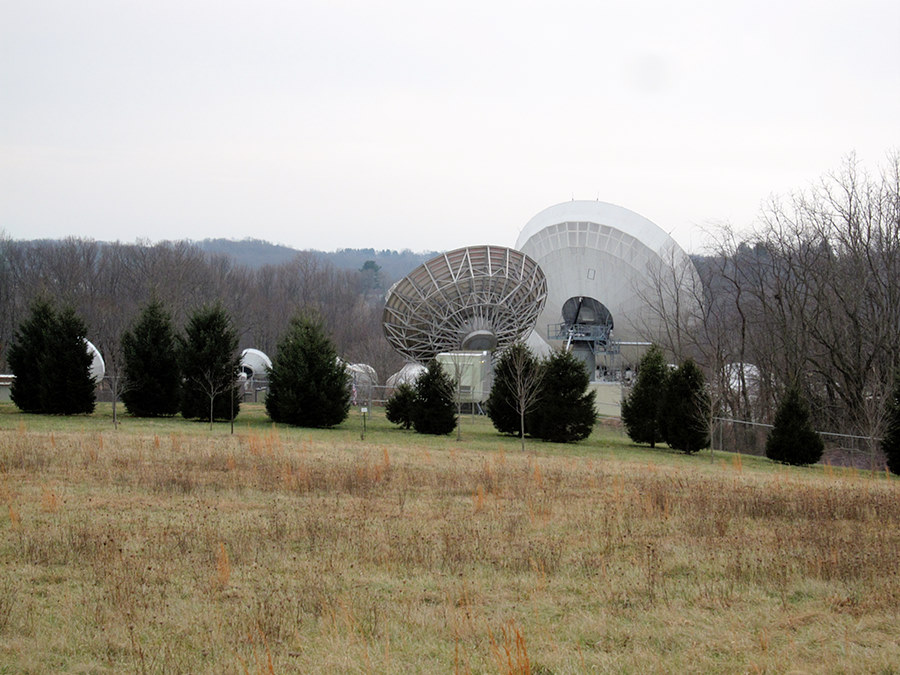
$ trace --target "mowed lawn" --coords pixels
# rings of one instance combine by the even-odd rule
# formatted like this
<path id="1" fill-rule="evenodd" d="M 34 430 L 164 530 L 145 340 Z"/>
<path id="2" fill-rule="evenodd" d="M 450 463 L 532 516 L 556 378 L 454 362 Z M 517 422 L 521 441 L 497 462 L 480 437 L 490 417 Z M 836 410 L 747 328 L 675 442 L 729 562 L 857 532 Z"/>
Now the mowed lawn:
<path id="1" fill-rule="evenodd" d="M 9 403 L 0 406 L 0 673 L 310 673 L 847 672 L 900 673 L 900 480 L 885 474 L 822 467 L 790 468 L 731 453 L 687 455 L 632 446 L 617 428 L 601 425 L 583 444 L 560 445 L 502 437 L 485 418 L 464 416 L 460 434 L 432 439 L 394 428 L 377 408 L 364 421 L 357 408 L 337 430 L 307 430 L 271 425 L 260 405 L 245 405 L 233 428 L 180 420 L 137 420 L 123 415 L 116 430 L 108 403 L 93 415 L 68 418 L 22 415 Z"/>

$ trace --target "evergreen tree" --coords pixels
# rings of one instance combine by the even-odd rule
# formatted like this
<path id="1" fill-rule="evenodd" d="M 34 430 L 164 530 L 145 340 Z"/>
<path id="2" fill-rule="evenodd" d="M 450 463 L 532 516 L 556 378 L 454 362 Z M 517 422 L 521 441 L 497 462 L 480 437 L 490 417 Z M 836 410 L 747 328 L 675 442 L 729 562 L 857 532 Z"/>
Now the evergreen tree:
<path id="1" fill-rule="evenodd" d="M 886 429 L 882 441 L 881 446 L 886 458 L 888 469 L 895 474 L 900 474 L 900 373 L 895 379 L 891 397 L 888 404 Z"/>
<path id="2" fill-rule="evenodd" d="M 775 461 L 795 465 L 806 465 L 815 463 L 820 460 L 824 450 L 824 444 L 821 438 L 813 429 L 809 420 L 810 415 L 808 407 L 801 395 L 798 387 L 794 385 L 788 388 L 777 410 L 774 423 L 766 442 L 766 456 Z"/>
<path id="3" fill-rule="evenodd" d="M 17 328 L 8 352 L 7 360 L 10 368 L 15 377 L 12 383 L 10 393 L 11 399 L 20 410 L 29 413 L 44 413 L 41 397 L 41 383 L 43 379 L 42 365 L 43 357 L 51 348 L 50 337 L 55 319 L 55 311 L 49 303 L 43 300 L 38 300 L 32 305 L 30 316 Z"/>
<path id="4" fill-rule="evenodd" d="M 486 403 L 487 413 L 497 431 L 501 433 L 519 436 L 530 434 L 531 416 L 540 398 L 543 370 L 537 358 L 525 343 L 516 343 L 504 351 L 497 363 L 490 393 Z"/>
<path id="5" fill-rule="evenodd" d="M 135 416 L 144 417 L 171 416 L 178 412 L 181 380 L 176 349 L 176 339 L 170 316 L 160 301 L 154 300 L 143 309 L 134 325 L 122 335 L 121 342 L 126 384 L 122 392 L 122 399 L 129 413 Z"/>
<path id="6" fill-rule="evenodd" d="M 49 302 L 39 300 L 33 305 L 31 315 L 17 330 L 9 351 L 8 362 L 16 377 L 11 388 L 11 399 L 22 411 L 49 414 L 71 414 L 90 413 L 94 411 L 96 383 L 90 373 L 92 357 L 87 348 L 85 324 L 70 307 L 57 312 Z"/>
<path id="7" fill-rule="evenodd" d="M 426 371 L 420 375 L 415 384 L 416 400 L 413 409 L 413 426 L 416 432 L 427 434 L 442 435 L 451 433 L 457 424 L 454 400 L 454 383 L 438 361 L 432 360 L 428 365 Z"/>
<path id="8" fill-rule="evenodd" d="M 544 370 L 542 382 L 540 401 L 534 412 L 534 435 L 544 440 L 554 442 L 574 442 L 588 438 L 596 423 L 597 417 L 594 403 L 595 393 L 588 388 L 590 379 L 583 362 L 569 351 L 556 351 L 549 356 L 542 366 Z"/>
<path id="9" fill-rule="evenodd" d="M 667 381 L 663 414 L 663 425 L 666 443 L 671 447 L 689 454 L 709 446 L 709 437 L 708 416 L 711 403 L 702 372 L 692 359 L 688 359 L 678 368 L 669 374 Z"/>
<path id="10" fill-rule="evenodd" d="M 194 418 L 211 422 L 216 419 L 229 421 L 238 415 L 240 404 L 240 393 L 236 383 L 239 370 L 238 340 L 237 333 L 225 309 L 219 305 L 201 308 L 193 313 L 185 329 L 185 335 L 176 337 L 179 368 L 183 379 L 181 402 L 181 413 L 186 418 Z"/>
<path id="11" fill-rule="evenodd" d="M 349 377 L 342 362 L 338 358 L 334 347 L 321 321 L 311 316 L 301 316 L 293 319 L 279 345 L 269 373 L 269 389 L 266 399 L 266 410 L 272 420 L 299 426 L 320 428 L 334 426 L 344 421 L 349 413 L 350 403 Z"/>
<path id="12" fill-rule="evenodd" d="M 668 372 L 662 351 L 656 345 L 652 345 L 640 361 L 636 380 L 628 397 L 623 401 L 621 415 L 622 421 L 631 440 L 636 443 L 649 443 L 651 447 L 664 440 L 663 404 L 665 396 Z"/>
<path id="13" fill-rule="evenodd" d="M 87 330 L 84 322 L 71 307 L 66 307 L 58 313 L 53 335 L 51 351 L 44 358 L 42 366 L 47 376 L 42 379 L 42 397 L 45 402 L 45 411 L 54 414 L 91 414 L 95 408 L 96 389 L 97 383 L 90 372 L 93 358 L 88 349 L 86 336 Z"/>
<path id="14" fill-rule="evenodd" d="M 385 403 L 385 411 L 386 419 L 390 422 L 398 425 L 405 429 L 411 429 L 416 400 L 416 393 L 414 387 L 406 383 L 401 383 L 395 390 Z"/>

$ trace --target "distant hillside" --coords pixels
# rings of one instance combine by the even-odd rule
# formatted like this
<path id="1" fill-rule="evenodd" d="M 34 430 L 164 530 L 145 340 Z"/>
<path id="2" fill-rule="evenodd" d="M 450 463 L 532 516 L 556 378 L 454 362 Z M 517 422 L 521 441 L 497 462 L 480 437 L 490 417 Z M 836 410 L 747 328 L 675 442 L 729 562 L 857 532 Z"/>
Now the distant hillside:
<path id="1" fill-rule="evenodd" d="M 293 248 L 256 239 L 245 239 L 240 241 L 218 238 L 192 242 L 197 247 L 207 253 L 228 256 L 239 264 L 255 269 L 267 265 L 279 265 L 292 259 L 299 251 Z"/>
<path id="2" fill-rule="evenodd" d="M 367 249 L 343 249 L 339 251 L 321 254 L 339 269 L 360 269 L 367 260 L 374 260 L 381 268 L 381 275 L 385 282 L 389 284 L 399 280 L 421 264 L 435 256 L 438 252 L 413 252 L 407 249 L 402 251 L 386 250 L 377 251 L 371 248 Z"/>
<path id="3" fill-rule="evenodd" d="M 311 250 L 303 251 L 286 246 L 257 239 L 231 240 L 222 238 L 198 240 L 184 240 L 187 244 L 209 255 L 222 255 L 231 259 L 238 265 L 252 269 L 256 269 L 268 265 L 277 266 L 290 261 L 297 255 L 304 252 L 315 255 L 342 270 L 360 270 L 367 261 L 372 260 L 381 267 L 381 277 L 385 287 L 405 276 L 419 265 L 435 256 L 438 252 L 413 252 L 407 249 L 401 251 L 387 250 L 376 250 L 372 248 L 356 249 L 343 249 L 333 252 L 326 252 Z M 45 240 L 22 240 L 21 244 L 44 245 L 62 245 L 66 240 L 43 239 Z M 154 246 L 149 243 L 137 243 L 130 246 Z M 102 247 L 110 242 L 96 242 Z M 176 242 L 159 242 L 163 244 Z"/>
<path id="4" fill-rule="evenodd" d="M 382 276 L 386 282 L 391 283 L 403 277 L 416 267 L 434 256 L 437 252 L 425 252 L 415 253 L 407 249 L 401 251 L 366 249 L 342 249 L 334 252 L 308 251 L 328 261 L 338 269 L 359 270 L 367 261 L 372 260 L 381 267 Z M 208 254 L 224 255 L 231 258 L 238 264 L 253 268 L 257 268 L 266 265 L 278 265 L 290 260 L 301 251 L 293 248 L 255 239 L 247 239 L 238 241 L 225 239 L 207 239 L 192 243 Z"/>

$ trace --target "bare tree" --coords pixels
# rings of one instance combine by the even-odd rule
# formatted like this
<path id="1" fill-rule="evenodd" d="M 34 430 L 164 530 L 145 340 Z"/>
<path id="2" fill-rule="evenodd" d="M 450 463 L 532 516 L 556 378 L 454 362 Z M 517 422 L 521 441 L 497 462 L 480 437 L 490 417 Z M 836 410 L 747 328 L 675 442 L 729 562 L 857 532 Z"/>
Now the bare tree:
<path id="1" fill-rule="evenodd" d="M 682 299 L 692 293 L 688 276 L 678 274 L 674 258 L 653 271 L 652 282 L 643 295 L 653 321 L 647 325 L 664 325 L 663 335 L 652 335 L 675 359 L 690 355 L 705 369 L 713 394 L 731 414 L 750 419 L 772 419 L 778 394 L 788 383 L 796 382 L 810 402 L 816 424 L 851 433 L 875 436 L 893 375 L 900 363 L 900 238 L 900 162 L 895 154 L 879 177 L 873 178 L 862 172 L 851 157 L 838 172 L 827 176 L 808 190 L 769 201 L 756 228 L 743 240 L 729 227 L 718 228 L 709 254 L 694 257 L 701 283 L 691 303 Z M 753 383 L 746 380 L 747 369 L 739 364 L 755 365 Z"/>
<path id="2" fill-rule="evenodd" d="M 497 429 L 505 433 L 513 433 L 517 429 L 523 452 L 525 448 L 526 421 L 528 417 L 539 405 L 545 373 L 545 369 L 525 343 L 519 342 L 508 347 L 501 355 L 495 369 L 493 384 L 488 402 L 488 413 Z M 511 409 L 515 414 L 515 421 L 507 414 Z"/>

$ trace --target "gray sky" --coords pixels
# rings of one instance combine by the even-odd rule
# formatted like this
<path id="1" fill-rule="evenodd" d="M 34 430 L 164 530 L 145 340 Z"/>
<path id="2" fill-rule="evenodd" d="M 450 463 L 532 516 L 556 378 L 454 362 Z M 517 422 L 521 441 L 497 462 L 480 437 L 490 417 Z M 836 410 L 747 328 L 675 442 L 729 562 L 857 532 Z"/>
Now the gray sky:
<path id="1" fill-rule="evenodd" d="M 890 151 L 900 149 L 900 7 L 896 0 L 740 2 L 393 1 L 0 0 L 0 232 L 17 239 L 74 235 L 106 240 L 254 237 L 302 248 L 381 248 L 437 250 L 487 243 L 511 246 L 531 215 L 568 199 L 599 199 L 630 208 L 660 225 L 688 249 L 700 248 L 700 227 L 719 222 L 747 226 L 768 196 L 804 188 L 854 152 L 865 167 L 877 172 Z"/>

